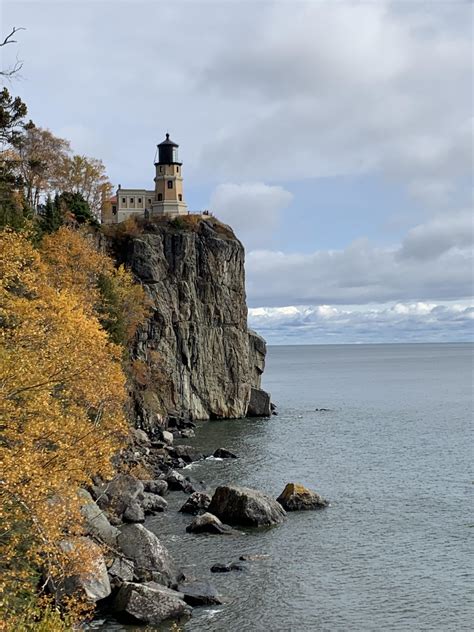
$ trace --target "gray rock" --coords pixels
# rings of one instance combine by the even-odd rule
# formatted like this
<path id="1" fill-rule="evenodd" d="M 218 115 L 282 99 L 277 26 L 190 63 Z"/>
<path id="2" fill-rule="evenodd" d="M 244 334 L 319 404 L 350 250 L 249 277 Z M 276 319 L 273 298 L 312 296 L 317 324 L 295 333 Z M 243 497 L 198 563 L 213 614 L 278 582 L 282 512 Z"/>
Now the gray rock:
<path id="1" fill-rule="evenodd" d="M 195 515 L 202 513 L 206 511 L 211 501 L 211 497 L 207 494 L 203 492 L 193 492 L 189 497 L 183 505 L 183 506 L 178 510 L 183 513 L 187 513 Z"/>
<path id="2" fill-rule="evenodd" d="M 190 429 L 184 429 L 180 431 L 180 433 L 181 437 L 186 438 L 191 438 L 195 437 L 195 433 L 193 429 L 189 428 Z"/>
<path id="3" fill-rule="evenodd" d="M 328 506 L 330 503 L 317 493 L 304 487 L 303 485 L 295 483 L 288 483 L 282 493 L 277 500 L 286 511 L 311 510 L 316 509 L 320 509 Z"/>
<path id="4" fill-rule="evenodd" d="M 136 443 L 146 446 L 150 445 L 150 439 L 146 432 L 140 429 L 134 428 L 131 429 L 131 434 Z"/>
<path id="5" fill-rule="evenodd" d="M 185 491 L 191 493 L 195 491 L 193 485 L 181 474 L 175 470 L 171 470 L 166 477 L 166 481 L 170 490 L 178 490 Z"/>
<path id="6" fill-rule="evenodd" d="M 190 615 L 192 610 L 183 599 L 183 594 L 169 589 L 152 582 L 144 584 L 131 583 L 127 582 L 122 585 L 115 599 L 113 607 L 115 613 L 120 616 L 126 616 L 127 621 L 153 625 L 158 625 L 169 619 L 177 619 Z"/>
<path id="7" fill-rule="evenodd" d="M 104 492 L 107 499 L 107 503 L 101 503 L 101 508 L 105 507 L 111 512 L 118 516 L 130 521 L 144 521 L 143 510 L 140 510 L 143 497 L 144 488 L 142 482 L 130 475 L 126 474 L 118 474 L 114 479 L 104 486 Z"/>
<path id="8" fill-rule="evenodd" d="M 123 520 L 126 522 L 135 523 L 139 523 L 144 522 L 145 518 L 145 513 L 143 505 L 143 500 L 133 500 L 126 506 L 125 510 L 122 515 Z"/>
<path id="9" fill-rule="evenodd" d="M 264 367 L 265 343 L 259 336 L 247 330 L 247 308 L 245 298 L 244 249 L 228 227 L 211 218 L 190 229 L 178 229 L 165 223 L 148 227 L 140 235 L 130 238 L 124 248 L 124 258 L 142 284 L 153 305 L 152 313 L 147 322 L 138 330 L 134 353 L 136 358 L 149 364 L 151 377 L 156 380 L 149 388 L 135 393 L 137 409 L 144 426 L 155 424 L 156 414 L 174 410 L 178 417 L 196 419 L 240 418 L 246 416 L 251 387 L 260 388 L 260 378 Z"/>
<path id="10" fill-rule="evenodd" d="M 172 445 L 174 441 L 174 437 L 172 433 L 168 431 L 164 430 L 162 432 L 162 437 L 163 441 L 169 445 Z"/>
<path id="11" fill-rule="evenodd" d="M 213 457 L 226 459 L 227 458 L 234 459 L 238 458 L 237 455 L 228 450 L 224 448 L 217 448 L 213 454 Z"/>
<path id="12" fill-rule="evenodd" d="M 180 459 L 185 463 L 188 464 L 192 462 L 197 461 L 203 458 L 202 454 L 197 451 L 194 447 L 186 445 L 178 445 L 171 449 L 169 449 L 169 453 L 173 458 Z"/>
<path id="13" fill-rule="evenodd" d="M 268 526 L 281 523 L 285 518 L 286 514 L 280 504 L 267 495 L 259 491 L 250 488 L 233 486 L 221 486 L 217 488 L 213 496 L 210 504 L 208 510 L 223 521 L 232 525 L 240 525 L 253 527 Z"/>
<path id="14" fill-rule="evenodd" d="M 168 489 L 168 483 L 163 479 L 158 479 L 154 480 L 142 481 L 144 487 L 144 491 L 146 492 L 163 496 L 167 493 Z"/>
<path id="15" fill-rule="evenodd" d="M 247 412 L 247 417 L 267 417 L 271 416 L 271 406 L 270 395 L 265 391 L 260 389 L 252 388 L 251 391 L 250 401 L 249 402 Z"/>
<path id="16" fill-rule="evenodd" d="M 119 533 L 118 529 L 112 526 L 104 513 L 93 500 L 91 495 L 86 490 L 80 489 L 78 493 L 83 503 L 81 507 L 81 513 L 84 518 L 84 524 L 86 533 L 113 548 L 117 547 L 117 540 Z"/>
<path id="17" fill-rule="evenodd" d="M 163 511 L 167 508 L 168 504 L 166 500 L 159 495 L 145 492 L 144 494 L 144 498 L 142 502 L 142 506 L 145 514 L 151 514 L 158 513 Z"/>
<path id="18" fill-rule="evenodd" d="M 111 578 L 119 580 L 121 582 L 129 581 L 129 582 L 133 581 L 134 573 L 134 564 L 132 560 L 129 560 L 123 557 L 115 557 L 112 562 L 108 569 L 108 573 Z"/>
<path id="19" fill-rule="evenodd" d="M 82 549 L 86 548 L 88 558 L 93 561 L 87 571 L 80 575 L 68 576 L 55 591 L 59 597 L 66 595 L 72 595 L 78 592 L 82 593 L 89 601 L 95 602 L 108 597 L 111 593 L 111 587 L 104 557 L 99 546 L 89 538 L 83 537 L 64 539 L 60 544 L 61 549 L 67 553 L 72 552 L 79 547 Z"/>
<path id="20" fill-rule="evenodd" d="M 222 604 L 222 600 L 216 589 L 211 583 L 202 581 L 196 581 L 178 585 L 178 591 L 182 593 L 185 602 L 192 606 L 211 605 L 218 605 Z"/>
<path id="21" fill-rule="evenodd" d="M 222 523 L 217 517 L 210 513 L 205 513 L 195 517 L 191 524 L 186 527 L 186 532 L 191 533 L 228 534 L 237 533 L 230 527 Z"/>
<path id="22" fill-rule="evenodd" d="M 168 586 L 176 584 L 178 580 L 178 572 L 174 562 L 168 551 L 154 534 L 140 524 L 127 524 L 119 527 L 120 533 L 118 540 L 118 545 L 125 556 L 134 562 L 135 570 L 135 578 L 139 581 L 155 581 L 163 585 Z"/>

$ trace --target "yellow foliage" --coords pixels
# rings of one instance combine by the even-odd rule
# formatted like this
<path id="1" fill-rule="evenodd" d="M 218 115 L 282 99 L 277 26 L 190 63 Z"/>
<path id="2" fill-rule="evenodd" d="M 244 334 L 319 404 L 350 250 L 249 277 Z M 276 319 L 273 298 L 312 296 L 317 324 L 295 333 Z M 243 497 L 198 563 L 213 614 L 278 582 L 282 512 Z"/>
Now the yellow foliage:
<path id="1" fill-rule="evenodd" d="M 126 396 L 124 375 L 121 365 L 122 349 L 111 341 L 92 312 L 95 301 L 94 282 L 98 266 L 106 267 L 104 259 L 78 235 L 62 228 L 56 235 L 48 236 L 43 244 L 43 258 L 22 235 L 8 231 L 0 233 L 0 419 L 2 434 L 0 447 L 1 486 L 0 525 L 1 566 L 0 597 L 2 611 L 9 607 L 11 620 L 21 594 L 37 585 L 39 568 L 58 585 L 67 575 L 88 573 L 88 561 L 81 555 L 71 556 L 60 541 L 82 533 L 77 488 L 88 483 L 93 475 L 109 476 L 112 472 L 110 459 L 119 449 L 127 431 L 124 410 Z M 13 625 L 10 629 L 31 629 Z"/>

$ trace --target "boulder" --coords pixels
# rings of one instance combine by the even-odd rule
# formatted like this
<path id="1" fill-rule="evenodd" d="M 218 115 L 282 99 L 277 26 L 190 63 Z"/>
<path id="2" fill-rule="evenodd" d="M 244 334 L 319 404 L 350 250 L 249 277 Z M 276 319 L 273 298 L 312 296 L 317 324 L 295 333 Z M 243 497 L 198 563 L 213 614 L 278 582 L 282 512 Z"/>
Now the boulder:
<path id="1" fill-rule="evenodd" d="M 190 607 L 183 599 L 183 594 L 152 582 L 141 584 L 126 582 L 121 587 L 114 601 L 113 610 L 119 617 L 124 618 L 129 622 L 153 625 L 158 625 L 169 619 L 178 619 L 184 616 L 189 616 L 192 611 Z"/>
<path id="2" fill-rule="evenodd" d="M 222 604 L 222 600 L 214 586 L 211 583 L 202 581 L 196 581 L 178 585 L 178 591 L 184 595 L 183 600 L 191 606 L 212 605 L 218 605 Z"/>
<path id="3" fill-rule="evenodd" d="M 115 585 L 120 584 L 126 581 L 133 582 L 134 572 L 134 565 L 133 561 L 132 561 L 120 556 L 113 559 L 108 569 L 108 573 L 112 583 Z"/>
<path id="4" fill-rule="evenodd" d="M 155 494 L 151 493 L 144 492 L 144 498 L 142 502 L 142 506 L 145 514 L 153 514 L 164 511 L 167 508 L 168 504 L 166 500 L 160 496 Z"/>
<path id="5" fill-rule="evenodd" d="M 106 504 L 107 510 L 115 514 L 115 515 L 131 522 L 140 521 L 144 520 L 143 510 L 140 510 L 144 490 L 143 483 L 134 477 L 128 474 L 119 474 L 105 486 L 104 491 L 108 502 Z M 100 508 L 105 508 L 102 503 Z"/>
<path id="6" fill-rule="evenodd" d="M 172 445 L 174 441 L 174 437 L 172 433 L 168 431 L 164 430 L 162 432 L 162 437 L 163 441 L 169 445 Z"/>
<path id="7" fill-rule="evenodd" d="M 181 437 L 186 438 L 191 438 L 195 437 L 195 433 L 193 429 L 191 428 L 187 428 L 180 431 L 180 433 Z"/>
<path id="8" fill-rule="evenodd" d="M 222 458 L 224 459 L 229 458 L 234 459 L 238 458 L 237 455 L 228 450 L 224 448 L 217 448 L 213 454 L 213 457 L 218 458 Z"/>
<path id="9" fill-rule="evenodd" d="M 193 492 L 189 497 L 183 505 L 179 510 L 179 511 L 183 513 L 187 513 L 195 515 L 202 513 L 206 511 L 211 501 L 211 499 L 209 495 L 203 492 Z"/>
<path id="10" fill-rule="evenodd" d="M 166 481 L 170 490 L 179 490 L 184 491 L 190 493 L 196 491 L 191 483 L 181 474 L 172 469 L 166 476 Z"/>
<path id="11" fill-rule="evenodd" d="M 202 454 L 197 451 L 194 447 L 187 445 L 178 445 L 168 450 L 171 457 L 177 460 L 182 460 L 186 464 L 203 459 Z"/>
<path id="12" fill-rule="evenodd" d="M 167 493 L 168 489 L 168 485 L 166 481 L 162 479 L 152 480 L 142 481 L 144 487 L 144 491 L 149 493 L 156 494 L 163 496 Z"/>
<path id="13" fill-rule="evenodd" d="M 131 428 L 131 435 L 133 439 L 137 444 L 145 446 L 149 446 L 150 444 L 150 439 L 146 432 L 140 429 L 135 428 Z"/>
<path id="14" fill-rule="evenodd" d="M 166 586 L 170 586 L 176 584 L 178 579 L 178 572 L 171 556 L 168 551 L 154 534 L 140 524 L 126 524 L 119 527 L 120 533 L 118 540 L 118 545 L 125 556 L 134 562 L 134 577 L 139 581 L 154 581 Z"/>
<path id="15" fill-rule="evenodd" d="M 78 592 L 83 594 L 87 600 L 94 602 L 98 601 L 107 597 L 111 594 L 111 587 L 104 557 L 99 546 L 89 538 L 85 537 L 64 539 L 60 544 L 61 549 L 66 553 L 74 553 L 80 549 L 84 551 L 87 557 L 91 562 L 89 568 L 83 574 L 67 577 L 55 591 L 58 597 L 66 595 L 72 595 Z"/>
<path id="16" fill-rule="evenodd" d="M 247 417 L 267 417 L 271 416 L 271 407 L 270 394 L 263 390 L 258 388 L 251 388 L 250 398 L 247 410 Z"/>
<path id="17" fill-rule="evenodd" d="M 91 495 L 85 489 L 80 489 L 78 494 L 82 501 L 81 512 L 84 518 L 84 526 L 87 534 L 113 548 L 117 547 L 117 540 L 119 533 L 118 529 L 111 525 L 105 514 L 101 510 L 93 500 Z"/>
<path id="18" fill-rule="evenodd" d="M 328 506 L 329 502 L 317 493 L 308 489 L 302 485 L 297 483 L 288 483 L 283 491 L 276 501 L 287 511 L 309 510 L 316 509 L 320 509 Z"/>
<path id="19" fill-rule="evenodd" d="M 217 517 L 210 513 L 205 513 L 195 517 L 191 524 L 186 527 L 186 532 L 191 533 L 229 534 L 236 533 L 231 527 L 222 523 Z"/>
<path id="20" fill-rule="evenodd" d="M 232 525 L 240 525 L 252 527 L 270 526 L 281 523 L 285 518 L 286 514 L 281 505 L 267 495 L 259 491 L 250 488 L 233 486 L 219 486 L 215 492 L 208 508 L 209 512 L 213 514 L 223 521 Z"/>
<path id="21" fill-rule="evenodd" d="M 123 513 L 122 517 L 125 522 L 135 523 L 139 523 L 144 522 L 145 518 L 145 512 L 142 503 L 144 501 L 134 500 L 129 504 L 128 504 Z"/>

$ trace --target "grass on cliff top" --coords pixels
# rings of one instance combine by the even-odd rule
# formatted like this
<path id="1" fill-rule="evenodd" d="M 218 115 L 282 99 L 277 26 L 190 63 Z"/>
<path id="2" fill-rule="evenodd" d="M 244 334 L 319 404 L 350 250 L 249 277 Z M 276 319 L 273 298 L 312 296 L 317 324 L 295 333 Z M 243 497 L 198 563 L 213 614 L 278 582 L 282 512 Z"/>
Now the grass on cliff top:
<path id="1" fill-rule="evenodd" d="M 167 216 L 158 216 L 148 219 L 141 217 L 132 217 L 118 224 L 106 225 L 102 227 L 104 232 L 107 236 L 121 241 L 126 238 L 138 236 L 144 233 L 153 231 L 157 227 L 167 228 L 171 231 L 182 232 L 199 232 L 204 223 L 215 231 L 217 235 L 226 239 L 231 239 L 235 241 L 236 237 L 231 227 L 221 222 L 215 217 L 211 215 L 204 216 L 200 214 L 189 214 L 172 218 Z"/>

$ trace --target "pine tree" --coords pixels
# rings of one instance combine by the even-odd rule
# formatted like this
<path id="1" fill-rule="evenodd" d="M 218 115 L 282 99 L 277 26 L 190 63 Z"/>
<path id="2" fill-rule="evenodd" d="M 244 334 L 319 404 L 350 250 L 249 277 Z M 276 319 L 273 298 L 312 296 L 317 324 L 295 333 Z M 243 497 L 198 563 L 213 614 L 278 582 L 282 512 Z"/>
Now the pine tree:
<path id="1" fill-rule="evenodd" d="M 56 232 L 63 223 L 63 215 L 62 215 L 60 202 L 58 194 L 55 194 L 54 202 L 49 194 L 47 197 L 46 202 L 41 208 L 40 213 L 40 227 L 43 233 L 51 233 Z"/>

